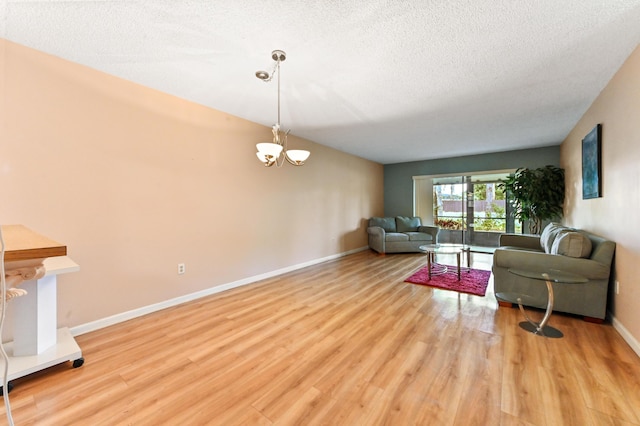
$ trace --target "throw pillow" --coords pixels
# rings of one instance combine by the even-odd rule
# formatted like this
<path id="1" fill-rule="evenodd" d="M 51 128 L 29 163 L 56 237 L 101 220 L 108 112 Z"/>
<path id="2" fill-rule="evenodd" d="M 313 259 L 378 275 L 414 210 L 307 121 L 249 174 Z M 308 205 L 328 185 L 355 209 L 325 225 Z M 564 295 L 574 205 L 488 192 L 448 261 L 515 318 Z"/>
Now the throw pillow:
<path id="1" fill-rule="evenodd" d="M 397 232 L 417 232 L 418 228 L 421 224 L 421 221 L 419 217 L 408 217 L 396 216 L 396 222 Z"/>
<path id="2" fill-rule="evenodd" d="M 566 232 L 573 231 L 573 229 L 563 226 L 559 224 L 555 224 L 547 233 L 547 237 L 544 243 L 544 249 L 545 253 L 551 253 L 553 245 L 556 239 L 562 234 Z"/>
<path id="3" fill-rule="evenodd" d="M 552 229 L 556 228 L 562 224 L 551 222 L 544 228 L 540 236 L 540 244 L 543 251 L 548 252 L 546 248 L 547 242 L 549 238 L 549 235 Z"/>
<path id="4" fill-rule="evenodd" d="M 590 239 L 582 233 L 575 231 L 566 231 L 557 236 L 554 241 L 551 251 L 551 254 L 557 254 L 577 258 L 585 258 L 590 256 L 592 248 L 592 244 Z"/>

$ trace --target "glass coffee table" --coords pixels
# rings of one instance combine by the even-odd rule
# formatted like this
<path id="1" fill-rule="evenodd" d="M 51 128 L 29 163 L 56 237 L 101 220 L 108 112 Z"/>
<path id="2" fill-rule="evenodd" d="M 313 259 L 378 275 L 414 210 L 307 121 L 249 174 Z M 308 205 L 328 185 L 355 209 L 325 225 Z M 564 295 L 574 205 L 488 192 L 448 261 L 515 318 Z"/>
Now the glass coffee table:
<path id="1" fill-rule="evenodd" d="M 536 305 L 536 299 L 527 295 L 505 292 L 497 293 L 496 297 L 510 303 L 517 303 L 519 308 L 526 320 L 518 324 L 521 328 L 534 334 L 551 338 L 559 338 L 563 337 L 563 333 L 559 330 L 553 327 L 547 325 L 553 310 L 554 300 L 553 288 L 552 283 L 567 283 L 572 284 L 588 282 L 588 279 L 579 275 L 558 270 L 551 269 L 547 272 L 540 272 L 516 269 L 509 269 L 508 271 L 515 275 L 546 282 L 548 296 L 546 309 L 543 317 L 540 322 L 536 322 L 531 319 L 524 309 L 523 304 L 532 305 Z"/>
<path id="2" fill-rule="evenodd" d="M 460 280 L 461 268 L 461 255 L 463 252 L 467 254 L 467 266 L 469 266 L 469 260 L 470 246 L 463 244 L 455 244 L 440 243 L 436 244 L 430 244 L 419 246 L 419 250 L 427 254 L 427 264 L 429 280 L 431 279 L 432 275 L 438 275 L 450 272 L 449 267 L 446 265 L 439 264 L 435 262 L 436 256 L 438 254 L 452 254 L 456 255 L 457 265 L 457 269 L 456 267 L 458 281 Z"/>

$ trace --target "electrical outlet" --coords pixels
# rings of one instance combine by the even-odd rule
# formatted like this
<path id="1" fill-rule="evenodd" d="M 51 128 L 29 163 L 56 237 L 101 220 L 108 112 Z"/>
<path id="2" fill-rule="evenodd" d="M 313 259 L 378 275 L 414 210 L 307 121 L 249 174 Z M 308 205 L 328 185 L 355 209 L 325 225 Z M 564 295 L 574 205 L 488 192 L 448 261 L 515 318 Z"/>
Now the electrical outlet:
<path id="1" fill-rule="evenodd" d="M 616 280 L 615 283 L 615 293 L 618 294 L 619 294 L 620 290 L 620 284 L 618 280 Z"/>
<path id="2" fill-rule="evenodd" d="M 177 266 L 177 273 L 180 275 L 185 273 L 186 268 L 184 263 L 179 263 Z"/>

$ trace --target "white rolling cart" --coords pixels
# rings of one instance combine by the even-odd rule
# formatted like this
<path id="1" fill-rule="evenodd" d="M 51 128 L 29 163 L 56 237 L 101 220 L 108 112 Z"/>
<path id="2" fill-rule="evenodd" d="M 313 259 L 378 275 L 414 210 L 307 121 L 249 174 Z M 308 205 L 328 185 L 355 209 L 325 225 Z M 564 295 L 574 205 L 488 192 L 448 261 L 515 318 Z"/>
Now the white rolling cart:
<path id="1" fill-rule="evenodd" d="M 27 291 L 26 295 L 11 299 L 13 318 L 13 341 L 3 344 L 9 358 L 8 381 L 13 380 L 64 362 L 71 361 L 74 368 L 82 366 L 84 362 L 81 350 L 68 328 L 57 328 L 57 276 L 78 271 L 81 267 L 66 255 L 66 247 L 45 238 L 36 242 L 28 238 L 42 237 L 19 225 L 3 226 L 7 250 L 5 256 L 5 267 L 9 270 L 13 267 L 40 263 L 46 270 L 45 275 L 37 279 L 24 281 L 16 287 Z M 0 379 L 4 379 L 4 361 L 0 358 Z M 12 385 L 8 384 L 8 391 L 12 390 Z"/>

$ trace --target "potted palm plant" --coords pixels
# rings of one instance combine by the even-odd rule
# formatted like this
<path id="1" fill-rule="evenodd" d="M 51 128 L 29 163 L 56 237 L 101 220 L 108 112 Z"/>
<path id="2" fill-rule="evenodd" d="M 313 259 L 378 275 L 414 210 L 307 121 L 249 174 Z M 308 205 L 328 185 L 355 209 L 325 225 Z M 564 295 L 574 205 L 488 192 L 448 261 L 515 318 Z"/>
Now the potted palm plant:
<path id="1" fill-rule="evenodd" d="M 510 203 L 513 208 L 512 213 L 516 220 L 529 222 L 529 229 L 532 234 L 540 234 L 543 221 L 562 216 L 565 191 L 564 169 L 548 165 L 547 166 L 535 169 L 520 168 L 498 184 L 509 194 Z"/>

